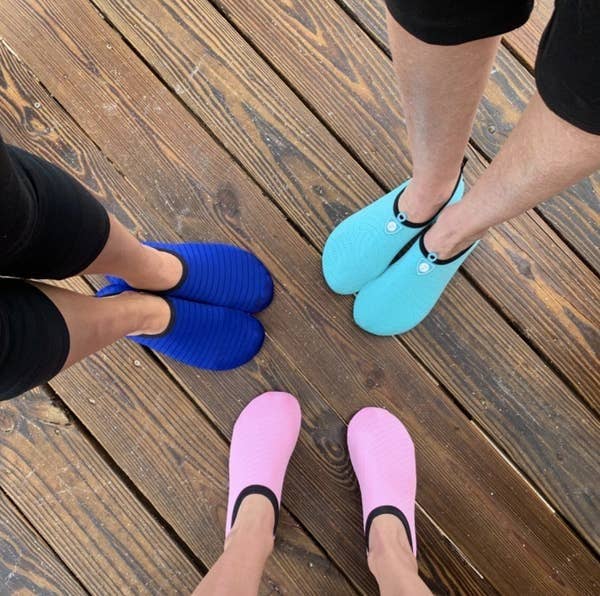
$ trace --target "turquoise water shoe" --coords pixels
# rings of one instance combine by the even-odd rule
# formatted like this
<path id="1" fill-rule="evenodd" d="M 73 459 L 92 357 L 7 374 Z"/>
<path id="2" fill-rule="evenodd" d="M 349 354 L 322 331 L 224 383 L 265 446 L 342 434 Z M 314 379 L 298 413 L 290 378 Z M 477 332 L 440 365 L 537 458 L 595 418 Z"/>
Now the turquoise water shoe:
<path id="1" fill-rule="evenodd" d="M 406 213 L 398 211 L 398 199 L 411 180 L 406 180 L 403 184 L 369 205 L 345 219 L 335 228 L 327 240 L 323 251 L 322 264 L 324 277 L 329 287 L 338 294 L 352 294 L 357 292 L 370 281 L 381 275 L 399 253 L 406 249 L 422 230 L 432 224 L 445 206 L 458 202 L 462 198 L 464 191 L 464 180 L 461 173 L 451 196 L 432 218 L 426 222 L 416 223 L 408 221 Z"/>
<path id="2" fill-rule="evenodd" d="M 377 335 L 388 336 L 405 333 L 420 323 L 431 311 L 456 272 L 478 243 L 476 242 L 452 258 L 443 260 L 437 258 L 436 254 L 427 250 L 424 244 L 425 230 L 419 238 L 403 256 L 380 276 L 369 283 L 359 292 L 354 304 L 354 318 L 357 325 L 367 332 Z"/>

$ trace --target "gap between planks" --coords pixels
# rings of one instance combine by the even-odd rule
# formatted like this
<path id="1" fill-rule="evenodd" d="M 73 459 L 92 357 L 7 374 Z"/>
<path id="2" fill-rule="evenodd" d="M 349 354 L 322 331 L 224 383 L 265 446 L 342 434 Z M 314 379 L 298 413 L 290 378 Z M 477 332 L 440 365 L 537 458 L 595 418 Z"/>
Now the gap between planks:
<path id="1" fill-rule="evenodd" d="M 107 462 L 122 478 L 125 483 L 132 492 L 142 503 L 164 528 L 167 533 L 171 536 L 204 575 L 209 571 L 208 567 L 195 555 L 191 549 L 179 536 L 174 529 L 161 515 L 151 502 L 137 487 L 133 481 L 118 465 L 106 450 L 92 434 L 87 427 L 75 414 L 62 399 L 57 392 L 50 388 L 51 392 L 57 396 L 63 406 L 80 425 L 92 443 Z M 226 445 L 230 446 L 230 441 L 210 415 L 200 407 L 198 401 L 194 399 L 191 393 L 177 378 L 166 365 L 151 349 L 142 346 L 143 351 L 147 353 L 158 369 L 174 384 L 181 390 L 188 400 Z M 319 547 L 323 554 L 357 592 L 361 593 L 359 589 L 337 562 L 333 560 L 320 542 L 297 516 L 282 502 L 281 507 L 313 542 Z M 92 292 L 96 292 L 98 288 L 88 276 L 80 276 Z M 474 569 L 473 565 L 461 554 L 465 562 Z"/>
<path id="2" fill-rule="evenodd" d="M 473 567 L 473 566 L 470 562 L 463 558 L 463 562 L 469 567 Z M 77 129 L 82 132 L 82 134 L 86 136 L 87 138 L 87 134 L 77 125 Z M 45 90 L 48 94 L 49 95 L 51 95 L 45 87 L 38 80 L 38 82 Z M 60 103 L 57 99 L 53 97 L 52 100 L 53 101 L 59 105 L 60 105 Z M 102 151 L 102 154 L 112 165 L 112 161 L 106 157 Z M 119 171 L 119 175 L 125 178 L 125 177 L 122 172 Z M 477 575 L 480 577 L 484 577 L 478 572 Z M 16 55 L 12 50 L 11 49 L 11 54 Z M 65 109 L 61 106 L 64 111 L 68 114 Z M 455 546 L 455 551 L 456 549 L 458 553 L 458 550 Z M 19 62 L 20 62 L 24 64 L 20 59 Z M 72 120 L 75 124 L 77 124 L 76 122 Z M 97 148 L 97 146 L 94 142 L 94 146 L 96 146 Z M 429 520 L 429 516 L 427 516 L 428 518 Z M 447 541 L 450 542 L 450 540 Z"/>
<path id="3" fill-rule="evenodd" d="M 116 32 L 126 45 L 171 94 L 260 189 L 286 220 L 291 227 L 308 243 L 321 253 L 319 247 L 298 224 L 292 220 L 270 193 L 223 143 L 191 108 L 182 97 L 174 92 L 170 85 L 156 69 L 120 31 L 109 17 L 96 5 L 95 0 L 90 0 L 105 22 Z M 449 390 L 445 384 L 436 377 L 434 373 L 410 346 L 405 346 L 415 361 L 423 370 L 440 388 L 484 438 L 529 486 L 538 498 L 554 515 L 558 513 L 549 503 L 537 485 L 523 472 L 515 464 L 486 431 L 471 415 L 465 406 Z M 364 164 L 351 148 L 330 129 L 326 122 L 322 120 L 318 112 L 303 100 L 304 104 L 319 120 L 328 131 L 375 181 L 379 185 L 385 187 L 384 183 Z M 472 276 L 466 276 L 478 293 L 486 300 L 511 328 L 531 346 L 517 325 L 512 323 L 481 289 L 479 284 L 475 283 Z M 480 578 L 484 577 L 462 551 L 447 535 L 419 504 L 418 507 L 448 541 L 466 563 Z M 276 73 L 291 90 L 295 88 L 270 62 L 235 25 L 228 20 L 231 26 Z M 179 387 L 194 404 L 195 401 L 187 389 L 151 351 L 147 350 L 160 367 Z M 558 514 L 579 539 L 594 553 L 593 547 L 562 514 Z M 311 539 L 322 548 L 321 544 L 295 515 L 288 511 L 291 516 Z M 196 404 L 199 410 L 203 414 L 219 435 L 229 442 L 209 415 Z M 489 164 L 490 161 L 484 152 L 469 139 L 476 153 Z M 578 396 L 586 407 L 595 414 L 588 404 L 568 382 L 567 386 Z M 556 368 L 543 357 L 543 361 L 556 373 Z M 384 55 L 389 56 L 388 52 L 373 39 Z M 350 583 L 354 585 L 342 568 L 339 569 Z M 311 385 L 310 379 L 300 372 L 306 383 Z M 221 13 L 219 5 L 210 0 Z M 351 17 L 351 12 L 340 5 Z M 564 381 L 562 373 L 557 375 Z M 362 29 L 362 23 L 355 21 Z"/>
<path id="4" fill-rule="evenodd" d="M 98 7 L 94 0 L 90 0 L 106 22 L 124 42 L 125 44 L 195 120 L 261 190 L 296 232 L 320 253 L 319 247 L 298 224 L 291 220 L 283 208 L 263 185 L 224 144 L 192 109 L 183 98 L 174 92 L 170 84 L 127 38 L 123 36 L 111 19 Z M 472 277 L 465 274 L 466 278 L 476 291 L 500 316 L 504 321 L 527 345 L 540 359 L 566 386 L 589 411 L 596 418 L 596 413 L 571 382 L 549 358 L 529 342 L 521 327 L 513 322 Z M 229 24 L 276 74 L 280 79 L 302 99 L 304 104 L 327 130 L 349 153 L 366 172 L 381 186 L 385 186 L 362 162 L 355 152 L 344 143 L 319 115 L 294 89 L 292 84 L 251 41 L 227 18 Z M 420 367 L 438 385 L 465 416 L 503 455 L 506 460 L 510 461 L 508 455 L 494 442 L 492 437 L 473 418 L 466 407 L 451 393 L 445 384 L 436 377 L 434 372 L 427 365 L 409 346 L 403 344 Z M 474 151 L 483 163 L 489 163 L 489 157 L 470 139 Z M 537 494 L 543 494 L 541 488 L 531 480 L 527 474 L 519 472 Z M 575 529 L 575 533 L 590 549 L 592 545 Z M 215 7 L 226 19 L 227 16 L 216 3 Z M 362 23 L 353 19 L 363 30 Z M 569 528 L 574 529 L 572 524 L 568 522 Z M 517 470 L 513 462 L 512 467 Z M 345 12 L 350 13 L 342 6 Z"/>
<path id="5" fill-rule="evenodd" d="M 92 596 L 91 593 L 75 575 L 63 559 L 32 524 L 26 515 L 19 506 L 0 484 L 0 497 L 5 498 L 7 502 L 15 511 L 20 517 L 20 521 L 24 524 L 26 528 L 32 535 L 47 551 L 53 555 L 58 563 L 62 566 L 62 570 L 83 592 Z"/>

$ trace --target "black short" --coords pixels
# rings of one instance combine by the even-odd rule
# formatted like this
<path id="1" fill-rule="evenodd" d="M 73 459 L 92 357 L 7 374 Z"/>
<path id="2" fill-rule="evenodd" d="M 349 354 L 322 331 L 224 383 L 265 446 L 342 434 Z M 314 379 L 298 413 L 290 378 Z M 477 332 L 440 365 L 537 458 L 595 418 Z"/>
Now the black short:
<path id="1" fill-rule="evenodd" d="M 536 80 L 539 92 L 546 105 L 560 117 L 581 129 L 594 134 L 600 134 L 600 0 L 556 0 L 554 13 L 543 34 L 539 47 L 535 70 Z M 492 2 L 477 0 L 386 0 L 390 12 L 403 28 L 419 39 L 427 43 L 439 45 L 456 45 L 470 41 L 507 33 L 525 23 L 533 7 L 533 0 L 499 0 Z"/>
<path id="2" fill-rule="evenodd" d="M 69 352 L 69 335 L 66 323 L 60 312 L 45 294 L 21 278 L 48 279 L 62 279 L 79 273 L 95 260 L 106 244 L 110 227 L 108 215 L 105 210 L 86 189 L 64 171 L 40 158 L 14 147 L 5 146 L 0 136 L 0 400 L 15 396 L 50 379 L 62 368 Z"/>

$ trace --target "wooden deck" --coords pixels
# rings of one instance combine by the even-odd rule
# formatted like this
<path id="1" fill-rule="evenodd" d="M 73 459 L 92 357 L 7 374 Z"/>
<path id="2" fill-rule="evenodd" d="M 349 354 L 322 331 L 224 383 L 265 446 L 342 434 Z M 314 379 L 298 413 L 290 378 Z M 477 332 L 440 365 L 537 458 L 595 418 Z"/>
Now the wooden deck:
<path id="1" fill-rule="evenodd" d="M 225 513 L 228 442 L 235 418 L 245 403 L 265 389 L 286 389 L 300 397 L 304 411 L 303 431 L 288 474 L 277 549 L 265 574 L 262 592 L 310 595 L 375 594 L 375 586 L 365 563 L 358 492 L 345 449 L 345 423 L 363 404 L 386 406 L 406 423 L 416 442 L 419 469 L 418 522 L 420 571 L 436 594 L 600 594 L 599 443 L 600 370 L 598 366 L 599 174 L 489 234 L 425 323 L 402 338 L 376 338 L 360 332 L 351 322 L 351 300 L 332 295 L 322 284 L 319 253 L 329 232 L 343 216 L 400 182 L 410 172 L 403 119 L 388 51 L 381 0 L 0 0 L 0 129 L 6 139 L 65 167 L 141 238 L 222 240 L 244 245 L 262 258 L 276 278 L 276 300 L 262 316 L 269 337 L 258 359 L 231 373 L 213 374 L 185 367 L 123 340 L 71 368 L 46 386 L 0 406 L 0 593 L 118 594 L 123 593 L 187 594 L 221 553 Z M 518 119 L 534 88 L 532 72 L 537 40 L 551 9 L 551 0 L 538 0 L 534 18 L 504 41 L 479 111 L 468 153 L 467 179 L 470 184 L 481 174 Z M 99 279 L 66 281 L 67 286 L 89 294 Z"/>

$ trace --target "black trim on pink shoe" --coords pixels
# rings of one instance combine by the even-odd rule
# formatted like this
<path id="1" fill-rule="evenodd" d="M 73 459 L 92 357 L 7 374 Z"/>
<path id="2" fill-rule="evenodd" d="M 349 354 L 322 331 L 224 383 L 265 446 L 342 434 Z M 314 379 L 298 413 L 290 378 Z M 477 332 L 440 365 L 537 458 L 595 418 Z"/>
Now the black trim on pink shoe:
<path id="1" fill-rule="evenodd" d="M 264 496 L 270 501 L 274 509 L 275 519 L 273 533 L 275 535 L 279 519 L 279 503 L 274 491 L 263 485 L 249 485 L 241 491 L 236 500 L 233 507 L 232 513 L 231 526 L 229 527 L 233 528 L 239 509 L 244 498 L 250 495 L 257 494 Z"/>
<path id="2" fill-rule="evenodd" d="M 409 544 L 412 551 L 414 552 L 414 548 L 412 542 L 412 536 L 410 526 L 408 520 L 401 510 L 394 506 L 388 505 L 385 505 L 374 508 L 368 515 L 365 526 L 365 536 L 367 543 L 367 550 L 369 550 L 369 536 L 372 523 L 377 516 L 385 514 L 389 514 L 398 518 L 402 524 L 406 532 Z"/>

